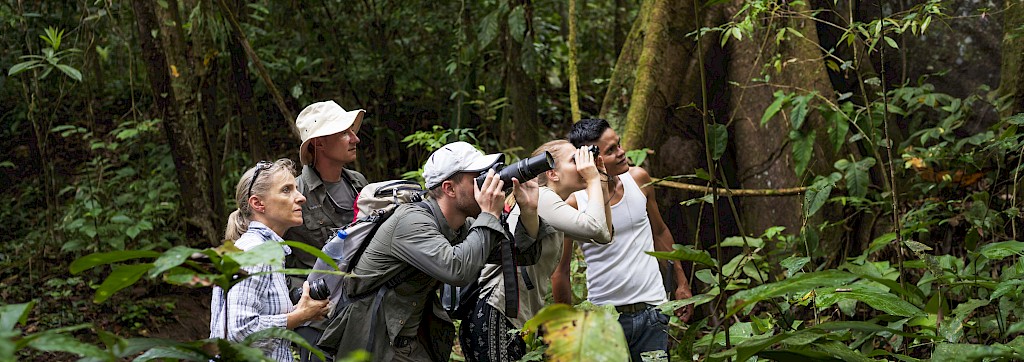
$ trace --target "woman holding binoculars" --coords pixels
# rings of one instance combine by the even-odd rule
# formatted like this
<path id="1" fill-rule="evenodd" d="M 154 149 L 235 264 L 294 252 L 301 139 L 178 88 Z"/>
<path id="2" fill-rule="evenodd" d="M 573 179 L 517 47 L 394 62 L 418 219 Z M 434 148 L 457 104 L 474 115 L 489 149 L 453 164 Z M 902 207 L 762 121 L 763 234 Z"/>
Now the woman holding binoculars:
<path id="1" fill-rule="evenodd" d="M 544 297 L 552 291 L 551 277 L 562 255 L 564 238 L 603 244 L 611 243 L 612 235 L 609 206 L 605 201 L 608 196 L 608 177 L 603 171 L 603 165 L 598 165 L 597 150 L 585 145 L 578 149 L 566 140 L 555 140 L 544 144 L 534 151 L 533 157 L 549 151 L 555 161 L 555 168 L 538 175 L 537 181 L 540 186 L 537 210 L 539 217 L 556 230 L 537 242 L 543 243 L 540 256 L 535 265 L 519 267 L 519 310 L 517 315 L 504 315 L 505 297 L 516 297 L 504 295 L 504 281 L 500 265 L 488 264 L 483 270 L 479 281 L 481 285 L 480 299 L 472 313 L 460 326 L 459 340 L 467 361 L 518 361 L 526 352 L 525 343 L 521 337 L 507 332 L 513 329 L 522 329 L 525 322 L 534 316 L 545 304 Z M 586 211 L 582 212 L 565 201 L 576 191 L 585 190 L 589 197 Z M 515 230 L 520 212 L 517 207 L 511 210 L 508 220 L 510 230 Z"/>
<path id="2" fill-rule="evenodd" d="M 285 268 L 283 261 L 278 265 L 261 265 L 243 268 L 250 275 L 230 289 L 226 294 L 218 287 L 214 288 L 211 305 L 211 338 L 223 338 L 237 342 L 258 331 L 274 327 L 280 327 L 292 329 L 308 321 L 322 319 L 329 310 L 328 301 L 310 299 L 308 284 L 304 284 L 302 296 L 294 306 L 290 300 L 285 275 L 280 273 L 267 273 L 273 270 Z M 247 251 L 267 242 L 281 242 L 283 233 L 289 228 L 303 224 L 301 206 L 306 199 L 296 188 L 296 180 L 292 161 L 284 158 L 274 162 L 262 161 L 244 173 L 236 186 L 235 196 L 239 206 L 229 217 L 225 232 L 225 239 L 233 241 L 236 247 Z M 259 341 L 255 344 L 266 356 L 279 361 L 293 361 L 288 341 L 276 338 Z M 291 252 L 290 248 L 282 245 L 286 255 Z"/>

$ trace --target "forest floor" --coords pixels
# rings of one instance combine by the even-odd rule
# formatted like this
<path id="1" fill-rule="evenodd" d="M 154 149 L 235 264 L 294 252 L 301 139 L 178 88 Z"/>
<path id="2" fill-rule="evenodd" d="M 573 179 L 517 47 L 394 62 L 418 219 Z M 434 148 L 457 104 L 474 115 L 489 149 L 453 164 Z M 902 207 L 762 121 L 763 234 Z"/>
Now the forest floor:
<path id="1" fill-rule="evenodd" d="M 211 288 L 192 289 L 170 285 L 159 281 L 142 281 L 127 289 L 116 292 L 110 299 L 98 304 L 93 302 L 95 290 L 102 282 L 102 275 L 96 271 L 88 271 L 79 275 L 69 275 L 66 260 L 40 258 L 22 263 L 10 263 L 0 267 L 0 301 L 4 304 L 35 302 L 21 331 L 26 335 L 56 328 L 88 323 L 93 327 L 78 331 L 74 335 L 80 340 L 99 345 L 97 331 L 105 331 L 124 338 L 147 337 L 168 339 L 178 341 L 191 341 L 209 338 Z M 29 360 L 52 361 L 77 360 L 75 356 L 55 354 L 26 356 Z"/>

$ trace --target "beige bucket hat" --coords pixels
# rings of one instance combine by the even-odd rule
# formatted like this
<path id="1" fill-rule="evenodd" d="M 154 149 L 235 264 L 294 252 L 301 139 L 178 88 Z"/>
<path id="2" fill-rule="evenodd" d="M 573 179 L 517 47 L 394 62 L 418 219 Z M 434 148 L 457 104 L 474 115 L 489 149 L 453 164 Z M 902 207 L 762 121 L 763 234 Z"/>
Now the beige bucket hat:
<path id="1" fill-rule="evenodd" d="M 334 101 L 324 101 L 311 104 L 301 111 L 296 120 L 296 124 L 302 141 L 300 148 L 300 161 L 304 166 L 312 161 L 313 156 L 308 150 L 308 142 L 313 138 L 340 133 L 352 127 L 354 131 L 358 131 L 365 111 L 361 109 L 347 111 Z"/>

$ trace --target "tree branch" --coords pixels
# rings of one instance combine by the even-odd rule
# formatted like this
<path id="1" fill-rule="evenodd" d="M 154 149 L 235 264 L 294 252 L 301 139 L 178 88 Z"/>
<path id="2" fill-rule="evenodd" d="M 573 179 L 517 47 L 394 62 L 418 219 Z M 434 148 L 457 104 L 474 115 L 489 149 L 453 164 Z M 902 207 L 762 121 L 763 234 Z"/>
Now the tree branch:
<path id="1" fill-rule="evenodd" d="M 721 196 L 730 197 L 741 197 L 768 196 L 772 197 L 779 196 L 787 196 L 800 195 L 807 191 L 808 187 L 801 187 L 778 189 L 733 189 L 715 188 L 672 181 L 657 178 L 653 178 L 651 185 L 678 189 L 706 193 L 716 193 Z"/>

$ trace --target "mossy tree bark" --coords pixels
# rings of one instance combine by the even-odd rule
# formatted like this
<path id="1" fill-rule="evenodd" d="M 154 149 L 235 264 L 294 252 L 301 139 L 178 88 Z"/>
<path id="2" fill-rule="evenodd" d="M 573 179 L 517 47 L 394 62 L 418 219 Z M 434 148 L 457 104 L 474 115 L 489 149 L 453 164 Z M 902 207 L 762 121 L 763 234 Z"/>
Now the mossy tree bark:
<path id="1" fill-rule="evenodd" d="M 201 115 L 198 87 L 203 65 L 201 51 L 187 47 L 188 42 L 184 39 L 177 2 L 168 2 L 166 8 L 155 2 L 137 0 L 132 2 L 148 79 L 153 92 L 156 114 L 160 117 L 174 160 L 181 194 L 180 211 L 187 223 L 186 234 L 189 244 L 196 246 L 203 244 L 219 245 L 218 225 L 223 225 L 223 218 L 220 213 L 222 198 L 216 173 L 212 171 L 212 158 L 209 141 Z"/>
<path id="2" fill-rule="evenodd" d="M 761 126 L 762 115 L 774 101 L 774 91 L 796 92 L 800 95 L 816 92 L 819 96 L 835 101 L 818 42 L 817 30 L 806 5 L 791 4 L 787 10 L 800 16 L 763 15 L 776 17 L 757 20 L 769 25 L 741 41 L 731 38 L 728 44 L 730 55 L 728 78 L 730 85 L 730 119 L 733 144 L 736 150 L 737 174 L 741 187 L 749 189 L 771 189 L 804 186 L 815 175 L 826 175 L 832 171 L 832 148 L 826 144 L 825 121 L 821 114 L 811 108 L 801 129 L 793 130 L 786 108 L 765 125 Z M 790 233 L 797 233 L 803 224 L 802 197 L 775 198 L 749 197 L 741 200 L 741 216 L 747 234 L 758 235 L 771 226 L 785 226 Z M 805 174 L 799 176 L 795 170 L 796 161 L 793 155 L 793 133 L 798 133 L 805 137 L 814 137 L 812 152 Z M 794 36 L 790 31 L 781 42 L 774 42 L 778 32 L 783 26 L 799 31 L 802 36 Z M 743 5 L 743 0 L 730 3 L 730 13 L 735 14 Z M 830 218 L 832 211 L 823 210 L 826 218 Z M 818 224 L 809 220 L 808 229 Z M 819 100 L 811 100 L 811 107 Z M 767 75 L 770 82 L 763 82 Z"/>
<path id="3" fill-rule="evenodd" d="M 643 31 L 643 41 L 637 63 L 634 82 L 622 134 L 622 146 L 627 149 L 636 149 L 644 147 L 644 137 L 647 129 L 657 130 L 662 128 L 668 113 L 676 107 L 683 87 L 683 81 L 690 70 L 691 60 L 696 47 L 696 42 L 685 35 L 696 29 L 693 2 L 685 0 L 655 0 L 650 2 L 649 17 Z"/>

